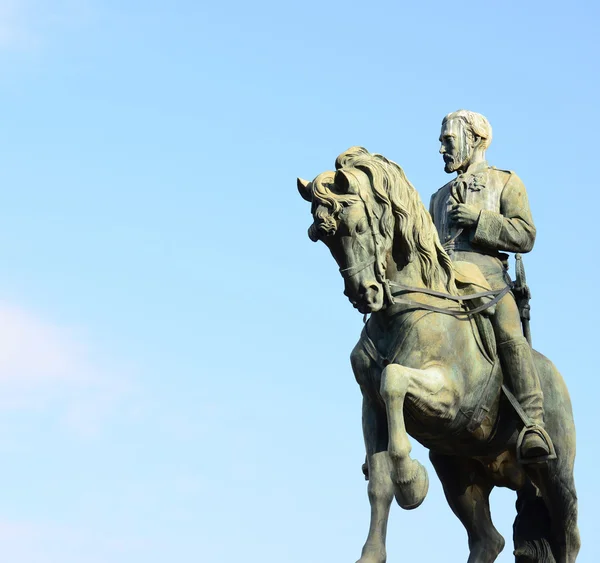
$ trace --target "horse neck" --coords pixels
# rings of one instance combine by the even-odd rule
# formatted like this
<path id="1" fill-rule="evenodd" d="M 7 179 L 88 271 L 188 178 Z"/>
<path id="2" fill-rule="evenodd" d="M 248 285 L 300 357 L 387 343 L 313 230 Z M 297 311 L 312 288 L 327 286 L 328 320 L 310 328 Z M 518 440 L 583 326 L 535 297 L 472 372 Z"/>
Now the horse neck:
<path id="1" fill-rule="evenodd" d="M 421 261 L 417 256 L 410 262 L 397 251 L 393 251 L 388 258 L 386 273 L 387 279 L 391 282 L 414 288 L 423 289 L 428 289 L 443 292 L 447 292 L 447 288 L 442 281 L 446 279 L 446 275 L 436 258 L 434 258 L 436 267 L 440 273 L 441 280 L 436 283 L 427 284 L 424 280 Z"/>
<path id="2" fill-rule="evenodd" d="M 425 288 L 425 283 L 423 282 L 420 265 L 416 260 L 403 264 L 404 263 L 399 263 L 392 259 L 388 261 L 388 266 L 386 271 L 387 277 L 390 282 L 417 288 Z"/>
<path id="3" fill-rule="evenodd" d="M 428 289 L 445 293 L 449 291 L 442 282 L 429 285 L 424 282 L 422 272 L 422 268 L 420 260 L 416 258 L 409 262 L 397 253 L 391 253 L 388 257 L 386 271 L 386 277 L 388 281 L 392 283 L 391 292 L 400 291 L 400 288 L 392 286 L 394 283 L 416 289 Z M 381 327 L 389 327 L 390 323 L 400 322 L 397 313 L 407 308 L 413 308 L 405 304 L 398 303 L 393 305 L 389 305 L 377 313 L 373 313 L 373 316 Z M 439 305 L 434 298 L 427 295 L 416 292 L 408 295 L 411 301 L 435 305 Z M 445 280 L 445 273 L 440 276 Z"/>

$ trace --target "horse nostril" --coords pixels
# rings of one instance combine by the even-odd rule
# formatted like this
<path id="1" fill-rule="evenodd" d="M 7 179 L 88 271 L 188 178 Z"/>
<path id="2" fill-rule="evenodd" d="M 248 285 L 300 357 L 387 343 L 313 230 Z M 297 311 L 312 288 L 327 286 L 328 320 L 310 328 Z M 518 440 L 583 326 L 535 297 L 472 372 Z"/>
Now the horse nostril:
<path id="1" fill-rule="evenodd" d="M 375 297 L 380 290 L 380 288 L 378 284 L 374 282 L 361 284 L 359 291 L 360 296 L 364 299 L 365 298 L 371 299 Z"/>

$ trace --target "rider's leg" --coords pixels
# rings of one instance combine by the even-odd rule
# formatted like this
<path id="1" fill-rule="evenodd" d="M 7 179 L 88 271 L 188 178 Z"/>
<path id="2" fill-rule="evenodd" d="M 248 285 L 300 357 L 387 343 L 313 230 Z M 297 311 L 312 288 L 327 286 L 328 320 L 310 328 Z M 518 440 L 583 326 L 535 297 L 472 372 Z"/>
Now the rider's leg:
<path id="1" fill-rule="evenodd" d="M 498 345 L 498 350 L 505 377 L 509 380 L 512 390 L 523 409 L 534 425 L 543 428 L 543 394 L 529 344 L 523 335 L 518 308 L 512 295 L 508 293 L 497 305 L 492 321 Z M 546 442 L 549 438 L 533 430 L 526 431 L 521 449 L 522 458 L 534 458 L 550 454 L 550 446 Z"/>

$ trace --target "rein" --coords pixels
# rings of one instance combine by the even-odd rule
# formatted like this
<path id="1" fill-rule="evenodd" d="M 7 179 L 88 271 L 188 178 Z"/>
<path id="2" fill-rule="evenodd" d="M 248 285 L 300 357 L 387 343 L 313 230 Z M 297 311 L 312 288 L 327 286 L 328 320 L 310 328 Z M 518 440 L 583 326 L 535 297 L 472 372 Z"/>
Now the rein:
<path id="1" fill-rule="evenodd" d="M 495 296 L 490 301 L 470 310 L 455 310 L 432 306 L 408 299 L 392 295 L 392 304 L 400 303 L 401 304 L 413 305 L 417 308 L 466 319 L 484 311 L 497 304 L 508 292 L 512 290 L 512 285 L 506 285 L 503 289 L 481 292 L 463 296 L 455 296 L 449 293 L 445 293 L 423 288 L 414 288 L 391 282 L 387 282 L 392 286 L 401 287 L 400 294 L 407 293 L 419 293 L 451 300 L 464 305 L 464 302 L 483 297 L 488 297 Z"/>

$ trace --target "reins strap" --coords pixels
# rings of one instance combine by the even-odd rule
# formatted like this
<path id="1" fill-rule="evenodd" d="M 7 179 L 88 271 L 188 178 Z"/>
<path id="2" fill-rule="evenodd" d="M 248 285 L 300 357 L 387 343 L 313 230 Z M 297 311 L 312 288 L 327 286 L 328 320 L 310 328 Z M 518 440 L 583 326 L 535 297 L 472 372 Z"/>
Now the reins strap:
<path id="1" fill-rule="evenodd" d="M 491 307 L 497 303 L 511 290 L 511 286 L 507 285 L 503 289 L 492 292 L 484 292 L 487 294 L 495 294 L 494 298 L 488 302 L 471 310 L 456 310 L 441 308 L 400 297 L 394 297 L 394 303 L 397 304 L 413 305 L 415 309 L 422 309 L 438 313 L 449 315 L 458 318 L 463 317 L 466 319 Z M 425 291 L 417 290 L 420 292 L 426 293 Z"/>
<path id="2" fill-rule="evenodd" d="M 450 254 L 453 250 L 453 246 L 458 237 L 461 235 L 464 229 L 460 228 L 453 237 L 442 245 L 445 251 Z"/>
<path id="3" fill-rule="evenodd" d="M 400 288 L 402 292 L 411 293 L 420 293 L 460 302 L 472 300 L 479 298 L 493 296 L 497 295 L 499 291 L 503 291 L 505 290 L 490 290 L 471 294 L 463 296 L 458 296 L 425 288 L 416 288 L 390 281 L 389 283 L 391 286 Z M 511 290 L 511 286 L 507 286 Z"/>

